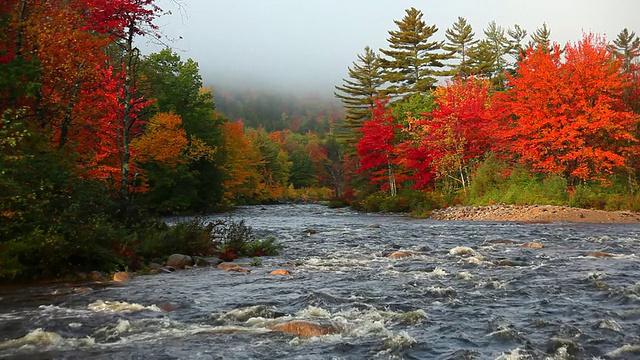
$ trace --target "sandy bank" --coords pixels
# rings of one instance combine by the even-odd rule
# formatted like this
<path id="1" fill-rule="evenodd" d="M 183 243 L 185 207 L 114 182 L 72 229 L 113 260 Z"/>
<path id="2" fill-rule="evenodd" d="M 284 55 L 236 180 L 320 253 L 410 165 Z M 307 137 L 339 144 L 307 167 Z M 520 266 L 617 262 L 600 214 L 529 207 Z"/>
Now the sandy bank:
<path id="1" fill-rule="evenodd" d="M 479 206 L 456 206 L 437 210 L 432 213 L 431 218 L 441 220 L 487 221 L 513 221 L 536 222 L 580 222 L 603 223 L 636 223 L 640 222 L 640 213 L 628 211 L 610 211 L 583 209 L 564 206 L 540 205 L 504 205 Z"/>

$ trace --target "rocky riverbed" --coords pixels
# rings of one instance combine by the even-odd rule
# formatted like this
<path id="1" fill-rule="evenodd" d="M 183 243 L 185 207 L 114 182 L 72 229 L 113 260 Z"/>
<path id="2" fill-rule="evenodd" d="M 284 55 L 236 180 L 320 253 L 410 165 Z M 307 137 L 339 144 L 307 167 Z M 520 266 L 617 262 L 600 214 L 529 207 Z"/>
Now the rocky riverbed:
<path id="1" fill-rule="evenodd" d="M 602 223 L 635 223 L 640 222 L 640 213 L 628 211 L 608 211 L 576 208 L 564 206 L 542 205 L 511 205 L 498 204 L 487 206 L 457 206 L 436 210 L 432 213 L 431 218 L 441 220 L 484 221 L 510 221 L 533 222 L 579 222 Z"/>

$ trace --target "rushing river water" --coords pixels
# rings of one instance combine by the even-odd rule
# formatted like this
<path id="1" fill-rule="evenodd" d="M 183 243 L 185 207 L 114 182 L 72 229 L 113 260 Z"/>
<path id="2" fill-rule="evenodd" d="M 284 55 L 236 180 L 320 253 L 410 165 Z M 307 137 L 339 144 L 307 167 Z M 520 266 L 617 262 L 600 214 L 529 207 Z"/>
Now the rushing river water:
<path id="1" fill-rule="evenodd" d="M 640 224 L 537 224 L 486 222 L 448 222 L 330 209 L 315 204 L 240 208 L 231 215 L 244 221 L 260 233 L 276 237 L 285 247 L 280 256 L 263 258 L 261 265 L 248 274 L 205 268 L 183 270 L 168 274 L 140 276 L 125 284 L 73 284 L 0 290 L 0 358 L 25 359 L 489 359 L 640 359 Z M 271 325 L 296 318 L 333 325 L 339 333 L 306 338 L 270 329 Z M 286 264 L 294 264 L 288 277 L 268 274 Z M 412 257 L 396 259 L 386 257 L 389 253 L 401 250 L 412 253 Z M 593 251 L 605 251 L 619 256 L 598 258 L 584 256 Z M 521 247 L 524 242 L 543 243 L 543 249 Z"/>

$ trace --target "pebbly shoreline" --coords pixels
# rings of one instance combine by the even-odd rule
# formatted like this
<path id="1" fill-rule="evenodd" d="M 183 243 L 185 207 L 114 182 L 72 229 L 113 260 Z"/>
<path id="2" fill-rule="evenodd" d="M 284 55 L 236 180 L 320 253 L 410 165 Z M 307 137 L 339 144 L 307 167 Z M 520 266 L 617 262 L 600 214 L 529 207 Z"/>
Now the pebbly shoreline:
<path id="1" fill-rule="evenodd" d="M 429 218 L 440 220 L 477 221 L 507 221 L 530 222 L 579 222 L 602 223 L 640 223 L 640 213 L 628 211 L 608 211 L 576 208 L 564 206 L 544 205 L 513 205 L 497 204 L 488 206 L 456 206 L 442 209 L 434 210 Z"/>

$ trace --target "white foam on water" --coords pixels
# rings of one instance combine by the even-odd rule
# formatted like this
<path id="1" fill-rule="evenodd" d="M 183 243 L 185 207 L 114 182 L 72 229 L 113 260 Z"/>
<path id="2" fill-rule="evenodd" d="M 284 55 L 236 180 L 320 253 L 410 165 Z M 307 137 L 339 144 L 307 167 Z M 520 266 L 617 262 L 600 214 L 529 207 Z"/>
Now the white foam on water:
<path id="1" fill-rule="evenodd" d="M 295 315 L 303 318 L 330 318 L 331 315 L 329 311 L 320 307 L 310 306 L 307 307 L 299 312 Z"/>
<path id="2" fill-rule="evenodd" d="M 429 274 L 432 274 L 432 277 L 439 278 L 445 277 L 448 275 L 446 271 L 442 268 L 441 267 L 437 267 Z"/>
<path id="3" fill-rule="evenodd" d="M 56 348 L 89 346 L 94 345 L 95 341 L 94 339 L 90 337 L 77 339 L 78 338 L 64 338 L 60 335 L 54 332 L 44 331 L 41 327 L 30 332 L 21 338 L 10 340 L 0 343 L 0 349 L 31 347 L 49 347 Z"/>
<path id="4" fill-rule="evenodd" d="M 618 332 L 622 332 L 622 328 L 621 327 L 615 320 L 611 319 L 607 319 L 600 321 L 598 325 L 598 328 L 603 329 L 607 329 Z"/>
<path id="5" fill-rule="evenodd" d="M 476 256 L 478 253 L 473 249 L 469 247 L 459 246 L 453 248 L 449 250 L 449 255 L 454 256 L 464 256 L 462 257 Z"/>
<path id="6" fill-rule="evenodd" d="M 274 306 L 256 305 L 242 308 L 234 309 L 218 317 L 218 320 L 227 321 L 240 321 L 242 322 L 252 318 L 263 317 L 273 317 L 277 309 Z"/>
<path id="7" fill-rule="evenodd" d="M 516 348 L 516 349 L 511 350 L 502 354 L 498 356 L 495 360 L 523 360 L 528 359 L 530 358 L 526 350 L 520 348 Z"/>
<path id="8" fill-rule="evenodd" d="M 640 356 L 640 344 L 625 344 L 625 345 L 606 354 L 604 355 L 608 358 L 615 358 L 624 357 L 629 354 L 633 354 L 637 356 Z"/>
<path id="9" fill-rule="evenodd" d="M 458 272 L 456 275 L 457 278 L 465 280 L 469 280 L 474 278 L 477 276 L 467 271 L 461 271 L 463 272 Z"/>
<path id="10" fill-rule="evenodd" d="M 500 289 L 505 289 L 508 285 L 511 282 L 507 280 L 483 280 L 478 282 L 477 282 L 475 286 L 477 288 L 492 288 L 497 290 Z"/>
<path id="11" fill-rule="evenodd" d="M 386 338 L 383 342 L 383 350 L 379 351 L 376 356 L 390 355 L 402 349 L 411 347 L 414 344 L 418 342 L 405 331 L 400 331 Z"/>
<path id="12" fill-rule="evenodd" d="M 200 334 L 225 334 L 248 333 L 265 333 L 271 331 L 263 327 L 258 328 L 239 325 L 232 325 L 214 326 L 203 324 L 188 324 L 164 318 L 162 319 L 144 319 L 136 321 L 131 321 L 120 319 L 116 323 L 100 329 L 94 333 L 94 338 L 107 338 L 108 342 L 98 344 L 98 346 L 107 347 L 124 344 L 157 342 L 164 338 L 185 338 Z"/>
<path id="13" fill-rule="evenodd" d="M 597 271 L 595 272 L 589 272 L 588 275 L 587 279 L 590 280 L 600 280 L 605 279 L 609 277 L 606 273 L 602 272 L 597 272 Z"/>
<path id="14" fill-rule="evenodd" d="M 566 346 L 562 346 L 557 349 L 555 353 L 551 356 L 546 357 L 545 360 L 567 360 L 574 359 L 574 357 L 569 354 Z"/>
<path id="15" fill-rule="evenodd" d="M 450 287 L 431 286 L 426 288 L 427 292 L 435 296 L 440 297 L 455 297 L 457 294 L 456 290 L 451 287 Z"/>
<path id="16" fill-rule="evenodd" d="M 119 313 L 132 312 L 146 310 L 161 312 L 161 310 L 156 305 L 146 306 L 140 304 L 124 302 L 116 301 L 108 301 L 98 300 L 88 305 L 88 309 L 92 311 L 99 312 L 108 312 Z"/>

